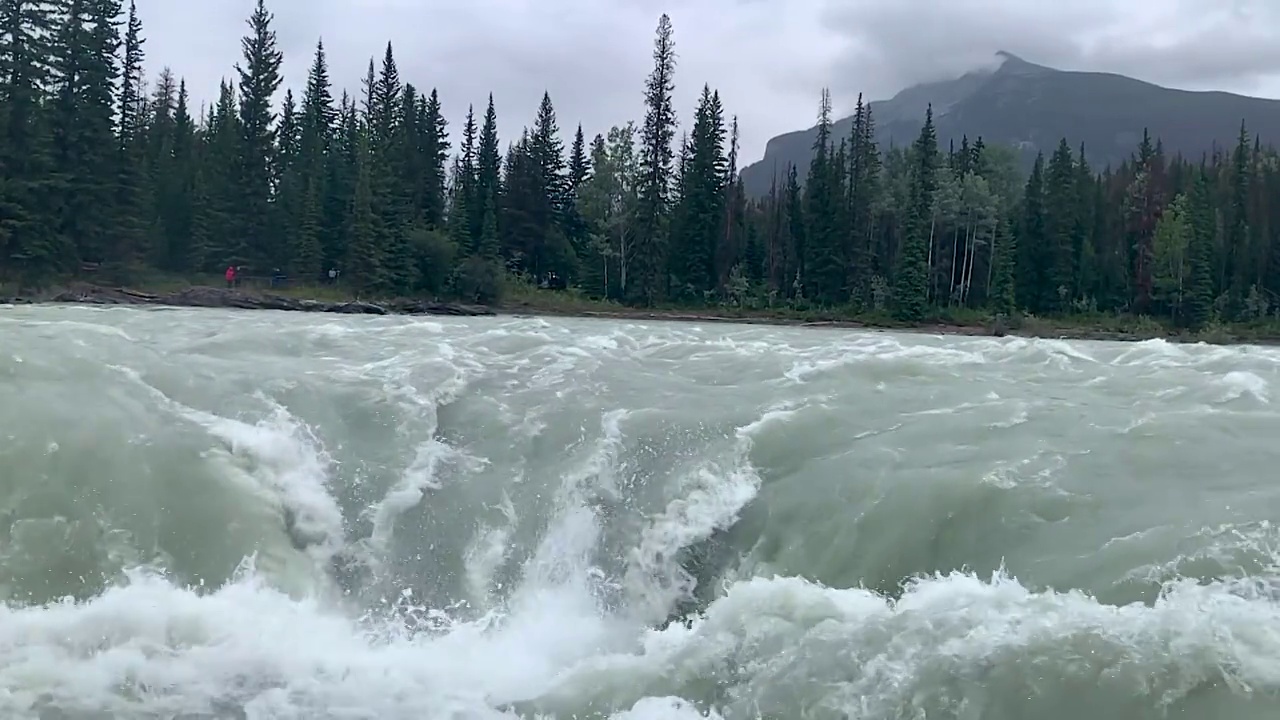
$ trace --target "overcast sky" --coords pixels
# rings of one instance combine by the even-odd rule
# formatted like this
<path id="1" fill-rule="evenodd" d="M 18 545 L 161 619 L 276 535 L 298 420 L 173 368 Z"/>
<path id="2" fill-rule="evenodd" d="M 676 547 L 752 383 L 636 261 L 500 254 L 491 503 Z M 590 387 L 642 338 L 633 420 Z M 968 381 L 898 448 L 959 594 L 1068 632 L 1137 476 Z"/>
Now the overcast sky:
<path id="1" fill-rule="evenodd" d="M 402 78 L 422 88 L 438 88 L 453 131 L 471 102 L 481 111 L 491 90 L 495 96 L 504 144 L 531 120 L 544 89 L 551 93 L 567 144 L 579 121 L 589 136 L 642 115 L 642 85 L 651 65 L 652 38 L 658 16 L 665 10 L 672 17 L 678 54 L 677 101 L 685 124 L 704 82 L 719 89 L 728 111 L 739 115 L 744 161 L 758 160 L 769 137 L 812 125 L 821 88 L 830 86 L 837 111 L 844 115 L 860 91 L 880 100 L 913 83 L 948 78 L 990 61 L 997 49 L 1010 51 L 1032 62 L 1063 68 L 1113 71 L 1173 87 L 1226 90 L 1280 98 L 1280 0 L 803 0 L 332 0 L 268 0 L 285 60 L 286 85 L 300 90 L 317 38 L 324 37 L 334 83 L 356 93 L 370 56 L 381 58 L 387 40 L 392 42 Z M 206 102 L 216 96 L 218 78 L 231 75 L 254 0 L 136 0 L 145 31 L 148 73 L 167 65 L 186 79 L 195 99 Z"/>

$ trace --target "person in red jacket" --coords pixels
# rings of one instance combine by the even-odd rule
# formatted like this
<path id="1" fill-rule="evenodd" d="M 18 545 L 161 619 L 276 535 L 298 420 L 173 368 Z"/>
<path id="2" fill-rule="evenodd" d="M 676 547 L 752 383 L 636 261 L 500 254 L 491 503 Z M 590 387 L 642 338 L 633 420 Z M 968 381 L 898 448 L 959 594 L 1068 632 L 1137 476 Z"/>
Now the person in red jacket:
<path id="1" fill-rule="evenodd" d="M 234 266 L 228 266 L 225 272 L 225 277 L 227 285 L 229 289 L 234 287 L 236 279 L 236 270 Z"/>

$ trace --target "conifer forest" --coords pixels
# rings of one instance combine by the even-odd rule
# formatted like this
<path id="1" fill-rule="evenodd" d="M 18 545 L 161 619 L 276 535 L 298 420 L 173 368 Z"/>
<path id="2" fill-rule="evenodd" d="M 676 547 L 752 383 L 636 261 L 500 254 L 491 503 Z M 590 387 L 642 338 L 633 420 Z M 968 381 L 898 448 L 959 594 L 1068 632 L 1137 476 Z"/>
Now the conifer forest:
<path id="1" fill-rule="evenodd" d="M 282 90 L 282 57 L 264 0 L 249 17 L 240 61 L 203 110 L 174 70 L 144 78 L 145 32 L 135 9 L 118 0 L 3 0 L 0 14 L 0 280 L 34 289 L 88 275 L 127 285 L 153 277 L 215 277 L 231 265 L 250 275 L 280 274 L 301 285 L 338 281 L 354 295 L 425 296 L 495 303 L 512 282 L 640 307 L 837 308 L 918 323 L 946 309 L 1053 316 L 1116 313 L 1147 316 L 1185 328 L 1270 318 L 1280 301 L 1280 163 L 1276 151 L 1241 126 L 1238 142 L 1206 157 L 1172 156 L 1146 134 L 1127 162 L 1115 167 L 1092 167 L 1088 149 L 1064 141 L 1026 173 L 1013 148 L 985 144 L 978 136 L 941 148 L 930 111 L 910 147 L 879 147 L 873 140 L 875 107 L 858 99 L 851 136 L 832 136 L 832 97 L 817 98 L 818 137 L 810 166 L 785 168 L 765 198 L 747 197 L 738 179 L 737 122 L 716 89 L 704 86 L 693 118 L 679 118 L 672 99 L 678 72 L 672 23 L 665 14 L 657 23 L 651 75 L 635 81 L 646 107 L 644 117 L 590 138 L 558 118 L 549 95 L 519 137 L 498 137 L 499 99 L 477 87 L 475 98 L 446 98 L 399 75 L 391 45 L 371 61 L 356 97 L 333 89 L 323 43 L 318 43 L 301 96 Z M 441 103 L 473 103 L 461 127 L 448 127 Z"/>

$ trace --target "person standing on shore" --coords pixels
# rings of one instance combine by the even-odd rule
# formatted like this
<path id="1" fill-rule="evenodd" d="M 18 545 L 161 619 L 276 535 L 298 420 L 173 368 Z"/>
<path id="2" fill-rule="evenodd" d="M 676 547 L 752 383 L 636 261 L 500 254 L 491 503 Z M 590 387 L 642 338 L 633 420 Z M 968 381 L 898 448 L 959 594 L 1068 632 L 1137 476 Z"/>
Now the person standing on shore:
<path id="1" fill-rule="evenodd" d="M 228 289 L 234 288 L 236 279 L 236 268 L 233 266 L 228 266 L 225 272 L 225 277 Z"/>

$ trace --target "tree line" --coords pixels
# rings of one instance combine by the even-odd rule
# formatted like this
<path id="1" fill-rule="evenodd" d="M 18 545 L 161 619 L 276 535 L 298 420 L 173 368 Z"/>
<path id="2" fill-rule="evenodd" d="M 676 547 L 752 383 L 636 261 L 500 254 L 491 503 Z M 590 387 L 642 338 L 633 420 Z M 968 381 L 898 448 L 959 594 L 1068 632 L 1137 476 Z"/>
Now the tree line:
<path id="1" fill-rule="evenodd" d="M 1199 158 L 1172 157 L 1146 132 L 1128 162 L 1099 170 L 1065 140 L 1024 177 L 1012 149 L 975 140 L 940 149 L 930 108 L 917 140 L 908 147 L 877 146 L 873 106 L 858 99 L 850 136 L 832 137 L 832 97 L 823 91 L 810 167 L 783 168 L 766 198 L 747 198 L 738 176 L 738 129 L 716 90 L 704 85 L 691 125 L 682 126 L 674 107 L 676 59 L 672 24 L 665 14 L 658 21 L 643 118 L 587 139 L 579 125 L 566 146 L 551 98 L 545 95 L 531 124 L 503 147 L 492 94 L 451 133 L 438 94 L 401 80 L 390 43 L 378 63 L 371 59 L 358 97 L 333 92 L 323 42 L 318 42 L 300 99 L 289 89 L 278 103 L 283 58 L 263 0 L 249 18 L 233 80 L 224 80 L 211 107 L 194 110 L 185 81 L 164 68 L 149 87 L 143 76 L 145 41 L 136 8 L 116 0 L 4 0 L 0 5 L 0 277 L 34 288 L 94 269 L 98 276 L 131 283 L 158 273 L 188 277 L 218 272 L 229 265 L 316 283 L 339 271 L 344 284 L 364 295 L 435 295 L 494 302 L 513 280 L 635 305 L 729 305 L 746 308 L 828 308 L 921 321 L 947 308 L 1044 314 L 1116 312 L 1159 316 L 1186 327 L 1270 317 L 1280 285 L 1280 172 L 1276 151 L 1242 129 L 1236 146 Z"/>

